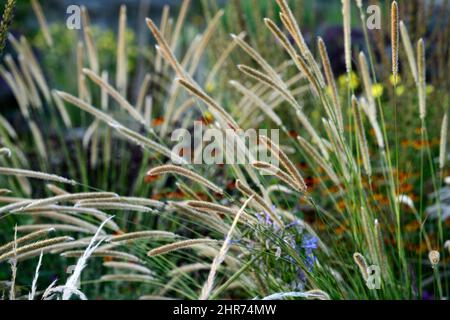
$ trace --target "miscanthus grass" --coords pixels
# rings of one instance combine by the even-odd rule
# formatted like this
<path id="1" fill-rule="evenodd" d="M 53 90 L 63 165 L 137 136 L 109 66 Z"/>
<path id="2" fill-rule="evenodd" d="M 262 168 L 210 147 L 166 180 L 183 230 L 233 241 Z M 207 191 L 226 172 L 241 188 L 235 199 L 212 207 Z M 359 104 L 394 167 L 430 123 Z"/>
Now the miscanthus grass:
<path id="1" fill-rule="evenodd" d="M 188 24 L 190 0 L 183 0 L 177 19 L 171 19 L 172 10 L 165 6 L 158 23 L 151 19 L 140 21 L 157 42 L 155 48 L 144 48 L 146 59 L 138 59 L 137 70 L 131 72 L 133 45 L 128 39 L 127 9 L 120 7 L 114 68 L 106 65 L 95 26 L 90 20 L 86 7 L 82 8 L 83 37 L 73 47 L 74 86 L 48 78 L 26 37 L 8 37 L 18 59 L 6 57 L 0 72 L 18 102 L 18 115 L 32 134 L 25 138 L 5 117 L 0 117 L 0 176 L 2 180 L 0 221 L 10 226 L 18 218 L 15 241 L 3 234 L 0 256 L 16 263 L 13 283 L 22 280 L 17 264 L 33 263 L 33 273 L 41 282 L 48 257 L 63 271 L 69 258 L 79 258 L 75 271 L 64 285 L 52 284 L 43 297 L 69 299 L 73 294 L 83 300 L 99 294 L 90 284 L 103 282 L 99 292 L 122 295 L 115 286 L 125 284 L 136 291 L 136 298 L 204 299 L 265 297 L 269 299 L 418 299 L 431 290 L 437 299 L 448 295 L 444 249 L 448 234 L 444 226 L 441 193 L 445 196 L 446 172 L 448 117 L 441 108 L 436 108 L 428 79 L 432 79 L 425 56 L 432 56 L 434 48 L 425 47 L 426 38 L 419 40 L 415 54 L 401 4 L 391 3 L 391 29 L 384 33 L 391 42 L 391 64 L 384 43 L 377 43 L 378 55 L 367 32 L 363 1 L 357 1 L 366 40 L 355 53 L 356 43 L 352 40 L 351 1 L 342 0 L 344 86 L 334 65 L 336 57 L 328 55 L 335 49 L 320 38 L 304 37 L 296 13 L 302 11 L 283 0 L 268 4 L 273 10 L 251 10 L 256 30 L 238 30 L 237 16 L 246 16 L 247 12 L 209 11 L 203 32 Z M 192 129 L 193 120 L 201 118 L 207 128 L 238 130 L 252 128 L 278 128 L 282 134 L 280 144 L 261 134 L 258 138 L 259 147 L 274 155 L 280 166 L 255 158 L 245 165 L 213 166 L 173 165 L 170 159 L 184 160 L 171 150 L 170 131 L 176 128 Z M 44 42 L 57 44 L 53 29 L 45 26 L 44 10 L 36 10 Z M 366 284 L 372 266 L 380 267 L 380 290 L 370 290 Z M 438 117 L 440 140 L 428 138 L 429 132 L 439 135 L 429 124 Z M 403 106 L 404 111 L 392 133 L 392 114 Z M 53 141 L 40 124 L 52 124 L 57 135 Z M 83 132 L 68 142 L 66 132 L 82 126 Z M 421 127 L 421 142 L 411 141 L 415 127 Z M 428 204 L 437 210 L 436 219 L 426 213 Z M 36 281 L 31 284 L 31 297 L 38 297 Z M 436 195 L 428 198 L 426 186 L 432 186 Z M 448 104 L 440 87 L 434 92 Z M 199 150 L 204 142 L 194 141 L 193 150 Z M 50 230 L 58 233 L 54 238 L 45 239 Z M 52 147 L 55 140 L 61 150 L 58 154 Z M 401 149 L 405 144 L 422 152 Z M 317 44 L 317 55 L 310 48 L 310 44 Z M 223 149 L 232 142 L 228 139 L 219 147 Z M 393 84 L 393 90 L 379 90 Z M 78 288 L 82 271 L 84 283 Z M 398 66 L 409 66 L 410 72 Z"/>

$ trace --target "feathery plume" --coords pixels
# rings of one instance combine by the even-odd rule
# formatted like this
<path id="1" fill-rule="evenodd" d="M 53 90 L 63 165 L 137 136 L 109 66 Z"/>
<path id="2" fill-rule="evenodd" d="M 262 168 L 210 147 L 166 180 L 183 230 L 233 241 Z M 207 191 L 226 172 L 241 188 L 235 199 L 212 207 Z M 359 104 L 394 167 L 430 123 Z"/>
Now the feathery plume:
<path id="1" fill-rule="evenodd" d="M 418 76 L 418 83 L 419 105 L 420 119 L 424 122 L 426 115 L 426 69 L 425 50 L 425 46 L 424 41 L 425 40 L 421 39 L 418 41 L 417 50 Z"/>
<path id="2" fill-rule="evenodd" d="M 351 11 L 350 0 L 342 0 L 342 12 L 344 21 L 343 24 L 344 35 L 345 57 L 345 62 L 347 74 L 350 74 L 352 67 L 351 43 Z"/>
<path id="3" fill-rule="evenodd" d="M 391 5 L 391 39 L 392 61 L 392 72 L 395 80 L 397 78 L 398 74 L 398 52 L 399 30 L 399 20 L 398 5 L 396 1 L 393 1 Z"/>
<path id="4" fill-rule="evenodd" d="M 122 96 L 126 96 L 127 82 L 127 66 L 128 60 L 126 50 L 126 38 L 127 16 L 127 9 L 125 5 L 120 6 L 119 23 L 118 39 L 117 52 L 117 59 L 116 82 L 116 86 L 118 90 Z"/>
<path id="5" fill-rule="evenodd" d="M 84 5 L 81 8 L 81 15 L 82 27 L 86 44 L 89 62 L 90 67 L 96 74 L 99 70 L 99 64 L 97 50 L 93 39 L 92 32 L 90 25 L 87 9 Z"/>
<path id="6" fill-rule="evenodd" d="M 147 176 L 153 176 L 163 174 L 178 174 L 185 177 L 190 179 L 220 194 L 223 194 L 223 190 L 210 181 L 204 178 L 198 174 L 192 171 L 179 166 L 171 165 L 165 165 L 154 168 L 147 172 Z"/>
<path id="7" fill-rule="evenodd" d="M 34 200 L 29 203 L 24 209 L 24 210 L 53 204 L 61 202 L 65 202 L 84 199 L 92 199 L 103 198 L 118 197 L 118 195 L 114 193 L 108 192 L 87 192 L 85 193 L 81 193 L 65 194 L 52 197 L 38 200 Z"/>
<path id="8" fill-rule="evenodd" d="M 447 142 L 448 136 L 448 113 L 446 112 L 442 121 L 441 129 L 440 146 L 439 166 L 440 170 L 444 169 L 447 157 L 447 146 L 448 140 Z"/>
<path id="9" fill-rule="evenodd" d="M 303 191 L 306 191 L 307 187 L 302 176 L 300 174 L 294 164 L 290 160 L 289 158 L 282 149 L 266 136 L 259 136 L 259 140 L 269 149 L 274 156 L 278 157 L 280 162 L 283 166 L 289 173 L 294 181 L 295 181 L 298 188 Z"/>
<path id="10" fill-rule="evenodd" d="M 147 256 L 152 257 L 153 257 L 171 252 L 182 249 L 190 248 L 203 244 L 214 244 L 218 243 L 218 241 L 213 239 L 194 239 L 190 240 L 185 240 L 164 245 L 151 250 L 147 253 Z"/>
<path id="11" fill-rule="evenodd" d="M 418 76 L 417 65 L 415 56 L 413 48 L 408 31 L 403 21 L 400 21 L 400 32 L 402 41 L 406 54 L 413 77 L 416 83 L 418 82 Z"/>
<path id="12" fill-rule="evenodd" d="M 200 90 L 194 85 L 190 82 L 180 78 L 179 77 L 176 81 L 183 87 L 189 91 L 192 94 L 197 97 L 205 103 L 212 112 L 217 112 L 232 129 L 236 130 L 240 129 L 238 125 L 228 112 L 227 112 L 210 97 L 207 94 Z"/>
<path id="13" fill-rule="evenodd" d="M 149 275 L 154 275 L 154 272 L 153 272 L 144 266 L 138 264 L 126 262 L 118 262 L 112 261 L 110 262 L 105 262 L 104 261 L 103 266 L 110 268 L 112 268 L 122 270 L 129 270 Z"/>
<path id="14" fill-rule="evenodd" d="M 55 175 L 41 172 L 34 171 L 22 169 L 0 167 L 0 175 L 16 176 L 30 178 L 38 179 L 42 180 L 51 181 L 67 184 L 76 185 L 77 183 L 76 181 Z"/>
<path id="15" fill-rule="evenodd" d="M 101 276 L 100 281 L 107 282 L 119 281 L 120 282 L 137 282 L 141 283 L 150 282 L 154 282 L 155 280 L 154 276 L 135 274 L 115 274 L 111 275 L 105 275 Z"/>
<path id="16" fill-rule="evenodd" d="M 367 272 L 368 266 L 365 257 L 361 254 L 357 252 L 355 254 L 354 252 L 353 258 L 359 269 L 361 274 L 362 275 L 364 280 L 367 281 L 367 280 L 369 276 L 368 271 Z"/>
<path id="17" fill-rule="evenodd" d="M 15 250 L 0 255 L 0 261 L 4 261 L 16 255 L 20 255 L 28 252 L 33 250 L 40 249 L 56 244 L 63 242 L 73 241 L 74 239 L 73 238 L 66 236 L 62 236 L 64 237 L 59 237 L 46 240 L 39 241 L 32 244 L 27 245 L 20 247 Z"/>
<path id="18" fill-rule="evenodd" d="M 22 237 L 16 239 L 16 240 L 6 244 L 0 247 L 0 254 L 1 254 L 13 248 L 15 243 L 18 245 L 24 243 L 34 240 L 47 235 L 51 232 L 56 231 L 52 228 L 48 228 L 46 229 L 40 230 Z"/>
<path id="19" fill-rule="evenodd" d="M 359 107 L 358 101 L 355 96 L 352 96 L 352 106 L 356 119 L 356 126 L 359 143 L 361 154 L 363 161 L 364 168 L 368 177 L 371 177 L 372 173 L 372 169 L 370 160 L 369 147 L 368 145 L 361 114 L 360 109 L 360 105 Z"/>
<path id="20" fill-rule="evenodd" d="M 146 239 L 150 239 L 171 238 L 175 238 L 179 236 L 171 232 L 153 230 L 151 231 L 141 231 L 130 233 L 122 234 L 117 236 L 113 236 L 108 240 L 111 242 L 121 242 L 126 241 L 126 242 L 139 240 Z"/>
<path id="21" fill-rule="evenodd" d="M 329 88 L 331 88 L 331 95 L 333 102 L 335 110 L 335 114 L 340 132 L 342 133 L 344 132 L 344 128 L 342 112 L 342 107 L 339 98 L 339 96 L 334 76 L 333 72 L 327 51 L 326 46 L 322 38 L 318 37 L 318 43 L 319 51 L 324 69 L 325 75 Z"/>
<path id="22" fill-rule="evenodd" d="M 139 262 L 140 260 L 137 256 L 127 253 L 119 251 L 107 250 L 99 250 L 95 249 L 90 256 L 95 257 L 107 257 L 120 259 L 133 262 Z M 78 250 L 76 251 L 68 251 L 61 254 L 61 256 L 69 258 L 78 258 L 83 256 L 84 252 L 85 251 Z"/>

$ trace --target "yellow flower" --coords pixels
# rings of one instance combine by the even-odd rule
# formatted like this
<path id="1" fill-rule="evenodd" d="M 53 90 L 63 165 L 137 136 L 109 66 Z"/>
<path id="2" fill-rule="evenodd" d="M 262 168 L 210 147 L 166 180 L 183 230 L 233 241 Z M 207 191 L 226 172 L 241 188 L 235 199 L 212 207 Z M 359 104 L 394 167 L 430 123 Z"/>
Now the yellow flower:
<path id="1" fill-rule="evenodd" d="M 432 85 L 427 85 L 426 88 L 426 94 L 430 95 L 431 94 L 434 92 L 434 86 Z"/>
<path id="2" fill-rule="evenodd" d="M 351 72 L 350 75 L 350 79 L 349 84 L 351 89 L 354 90 L 358 88 L 360 83 L 359 79 L 356 73 L 355 72 Z M 339 84 L 341 88 L 346 88 L 347 86 L 347 74 L 342 74 L 338 79 Z"/>
<path id="3" fill-rule="evenodd" d="M 405 91 L 405 87 L 402 85 L 398 85 L 400 86 L 396 87 L 396 94 L 397 96 L 401 96 L 403 95 Z"/>
<path id="4" fill-rule="evenodd" d="M 394 85 L 398 85 L 401 81 L 401 77 L 402 76 L 398 75 L 396 77 L 392 74 L 391 73 L 390 79 L 389 79 L 391 84 Z"/>
<path id="5" fill-rule="evenodd" d="M 372 87 L 372 93 L 375 98 L 379 98 L 383 95 L 384 91 L 383 85 L 379 83 L 374 83 Z"/>
<path id="6" fill-rule="evenodd" d="M 216 85 L 212 82 L 208 82 L 206 85 L 206 92 L 210 93 L 214 91 L 216 87 Z"/>

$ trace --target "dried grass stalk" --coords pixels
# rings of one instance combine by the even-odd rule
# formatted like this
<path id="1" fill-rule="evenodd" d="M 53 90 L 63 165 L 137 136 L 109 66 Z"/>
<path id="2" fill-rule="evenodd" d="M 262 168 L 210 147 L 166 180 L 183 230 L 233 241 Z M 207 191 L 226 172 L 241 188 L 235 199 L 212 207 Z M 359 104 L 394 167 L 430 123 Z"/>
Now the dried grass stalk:
<path id="1" fill-rule="evenodd" d="M 331 95 L 333 103 L 338 126 L 341 134 L 345 133 L 344 132 L 344 125 L 342 113 L 342 107 L 340 101 L 336 83 L 331 65 L 327 51 L 326 46 L 322 38 L 318 37 L 318 43 L 319 51 L 324 69 L 324 71 L 328 86 L 331 90 Z"/>
<path id="2" fill-rule="evenodd" d="M 31 201 L 24 209 L 29 209 L 58 203 L 63 202 L 67 202 L 77 200 L 88 199 L 109 198 L 114 197 L 118 197 L 118 195 L 114 193 L 108 192 L 86 192 L 88 193 L 83 193 L 65 194 L 43 199 Z"/>
<path id="3" fill-rule="evenodd" d="M 424 41 L 425 40 L 421 39 L 418 41 L 417 50 L 418 76 L 418 85 L 419 103 L 419 107 L 420 119 L 424 122 L 426 115 L 426 69 L 425 50 L 425 46 Z"/>
<path id="4" fill-rule="evenodd" d="M 41 230 L 40 230 L 27 235 L 16 239 L 16 240 L 6 244 L 0 247 L 0 254 L 12 249 L 13 248 L 15 243 L 18 245 L 34 240 L 47 235 L 51 232 L 55 231 L 55 229 L 53 228 L 49 228 Z"/>
<path id="5" fill-rule="evenodd" d="M 140 260 L 137 256 L 123 252 L 118 251 L 106 250 L 97 250 L 92 253 L 93 258 L 94 257 L 105 257 L 114 258 L 135 262 L 139 262 Z M 78 250 L 76 251 L 70 251 L 62 253 L 61 256 L 69 258 L 78 258 L 82 256 L 84 252 L 85 251 Z"/>
<path id="6" fill-rule="evenodd" d="M 194 85 L 190 82 L 180 78 L 176 80 L 182 87 L 188 90 L 191 94 L 195 96 L 205 103 L 212 112 L 220 114 L 220 115 L 230 128 L 236 130 L 240 129 L 238 125 L 229 113 L 226 111 L 219 105 L 214 100 L 201 90 L 200 90 Z"/>
<path id="7" fill-rule="evenodd" d="M 156 212 L 155 210 L 142 206 L 123 203 L 103 202 L 99 202 L 96 201 L 92 202 L 85 202 L 79 205 L 79 207 L 86 208 L 91 208 L 107 210 L 120 210 L 125 211 L 146 212 L 152 212 L 152 213 Z"/>
<path id="8" fill-rule="evenodd" d="M 345 57 L 345 61 L 346 69 L 347 73 L 350 74 L 352 67 L 351 40 L 351 9 L 350 0 L 342 0 L 342 11 L 344 22 L 343 26 L 344 34 Z"/>
<path id="9" fill-rule="evenodd" d="M 363 165 L 367 175 L 370 178 L 372 174 L 372 169 L 370 160 L 369 147 L 368 145 L 363 122 L 358 101 L 355 96 L 352 96 L 352 107 L 355 115 L 356 121 L 356 127 L 361 154 L 363 161 Z"/>
<path id="10" fill-rule="evenodd" d="M 29 215 L 35 217 L 42 217 L 58 221 L 66 224 L 71 225 L 77 226 L 90 231 L 94 233 L 97 231 L 98 227 L 81 219 L 70 216 L 70 215 L 53 212 L 28 212 L 24 211 L 26 212 L 20 212 L 20 215 Z"/>
<path id="11" fill-rule="evenodd" d="M 212 190 L 217 193 L 223 194 L 223 190 L 210 181 L 204 178 L 198 174 L 192 171 L 179 166 L 171 165 L 165 165 L 154 168 L 147 172 L 147 176 L 152 176 L 164 174 L 175 174 L 183 176 L 202 185 L 207 188 Z"/>
<path id="12" fill-rule="evenodd" d="M 393 1 L 391 5 L 391 39 L 392 61 L 392 72 L 395 80 L 396 78 L 397 80 L 398 72 L 398 53 L 399 31 L 399 19 L 398 6 L 396 1 Z"/>
<path id="13" fill-rule="evenodd" d="M 56 231 L 72 232 L 83 233 L 91 234 L 92 232 L 91 231 L 84 228 L 79 227 L 71 225 L 59 224 L 34 224 L 32 225 L 28 225 L 18 226 L 17 228 L 19 232 L 33 232 L 37 230 L 48 229 L 53 229 Z"/>
<path id="14" fill-rule="evenodd" d="M 112 268 L 122 270 L 126 270 L 133 271 L 149 275 L 153 275 L 155 274 L 151 270 L 144 266 L 138 264 L 125 262 L 118 262 L 112 261 L 110 262 L 105 262 L 104 261 L 103 266 L 110 268 Z"/>
<path id="15" fill-rule="evenodd" d="M 126 43 L 126 38 L 127 16 L 127 9 L 125 5 L 122 5 L 120 9 L 119 20 L 118 44 L 117 47 L 117 59 L 116 82 L 116 86 L 118 89 L 122 96 L 126 96 L 127 85 L 128 63 L 128 59 L 126 51 L 127 50 Z"/>
<path id="16" fill-rule="evenodd" d="M 417 65 L 413 47 L 410 38 L 408 31 L 406 27 L 403 22 L 404 21 L 400 21 L 400 32 L 402 40 L 402 41 L 406 54 L 413 77 L 416 83 L 418 82 L 418 76 Z"/>
<path id="17" fill-rule="evenodd" d="M 442 121 L 441 129 L 440 146 L 439 167 L 442 171 L 445 167 L 446 162 L 448 155 L 447 155 L 448 125 L 448 112 L 446 112 Z"/>
<path id="18" fill-rule="evenodd" d="M 290 160 L 286 153 L 282 149 L 266 136 L 260 136 L 259 139 L 271 152 L 274 156 L 278 157 L 280 162 L 284 168 L 288 171 L 294 181 L 296 181 L 296 184 L 301 191 L 306 191 L 307 187 L 302 177 L 295 166 Z"/>
<path id="19" fill-rule="evenodd" d="M 199 245 L 203 245 L 207 244 L 210 245 L 218 243 L 218 241 L 213 239 L 193 239 L 189 240 L 185 240 L 164 245 L 151 250 L 147 253 L 147 256 L 152 257 L 183 249 L 191 248 Z"/>
<path id="20" fill-rule="evenodd" d="M 307 189 L 302 189 L 298 184 L 298 182 L 293 179 L 290 175 L 283 171 L 279 168 L 269 163 L 259 161 L 255 161 L 257 162 L 252 163 L 252 166 L 257 169 L 267 174 L 275 176 L 288 185 L 294 190 L 296 190 L 300 192 L 304 191 Z"/>
<path id="21" fill-rule="evenodd" d="M 202 289 L 202 291 L 200 295 L 199 300 L 207 300 L 209 297 L 213 288 L 216 275 L 218 269 L 223 262 L 229 250 L 230 244 L 232 237 L 233 233 L 242 214 L 249 203 L 253 199 L 253 195 L 245 201 L 243 205 L 240 209 L 235 218 L 228 232 L 224 242 L 218 254 L 213 261 L 208 278 L 205 284 Z"/>
<path id="22" fill-rule="evenodd" d="M 120 242 L 127 241 L 125 242 L 140 240 L 168 238 L 174 238 L 179 237 L 179 236 L 171 232 L 154 230 L 150 231 L 142 231 L 130 233 L 123 234 L 111 237 L 109 240 L 111 242 Z"/>
<path id="23" fill-rule="evenodd" d="M 59 237 L 46 240 L 39 241 L 32 244 L 26 245 L 15 250 L 0 255 L 0 262 L 3 261 L 7 260 L 15 255 L 19 255 L 38 249 L 42 249 L 49 246 L 63 242 L 73 241 L 73 238 L 66 236 L 62 236 L 64 237 Z"/>
<path id="24" fill-rule="evenodd" d="M 354 260 L 357 265 L 364 280 L 367 281 L 367 280 L 369 276 L 367 269 L 368 269 L 368 265 L 364 256 L 361 254 L 357 252 L 353 255 Z"/>
<path id="25" fill-rule="evenodd" d="M 96 73 L 99 71 L 99 63 L 97 51 L 93 38 L 92 33 L 90 26 L 89 18 L 87 10 L 85 6 L 81 6 L 81 18 L 83 31 L 87 49 L 90 68 Z"/>
<path id="26" fill-rule="evenodd" d="M 123 282 L 133 282 L 146 283 L 151 282 L 151 283 L 155 282 L 155 278 L 151 276 L 147 275 L 131 274 L 115 274 L 113 275 L 103 275 L 100 279 L 100 281 L 105 282 L 116 282 L 114 281 Z"/>
<path id="27" fill-rule="evenodd" d="M 22 169 L 7 168 L 1 167 L 0 168 L 0 175 L 16 176 L 37 179 L 49 181 L 53 181 L 66 184 L 76 185 L 77 183 L 76 181 L 61 177 L 56 175 L 40 172 Z"/>

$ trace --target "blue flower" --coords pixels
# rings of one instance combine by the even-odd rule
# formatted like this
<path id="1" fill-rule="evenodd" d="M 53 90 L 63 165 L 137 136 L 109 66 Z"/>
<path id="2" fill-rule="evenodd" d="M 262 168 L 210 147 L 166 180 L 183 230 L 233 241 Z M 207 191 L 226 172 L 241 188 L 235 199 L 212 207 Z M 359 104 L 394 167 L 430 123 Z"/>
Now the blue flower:
<path id="1" fill-rule="evenodd" d="M 306 235 L 303 235 L 301 247 L 305 250 L 305 254 L 306 258 L 305 262 L 306 266 L 309 271 L 313 268 L 316 258 L 313 252 L 314 249 L 315 251 L 318 247 L 318 238 L 310 235 L 308 234 L 304 234 Z"/>
<path id="2" fill-rule="evenodd" d="M 317 249 L 318 247 L 318 238 L 308 234 L 304 234 L 306 235 L 303 235 L 302 244 L 301 246 L 307 251 L 311 251 Z"/>

